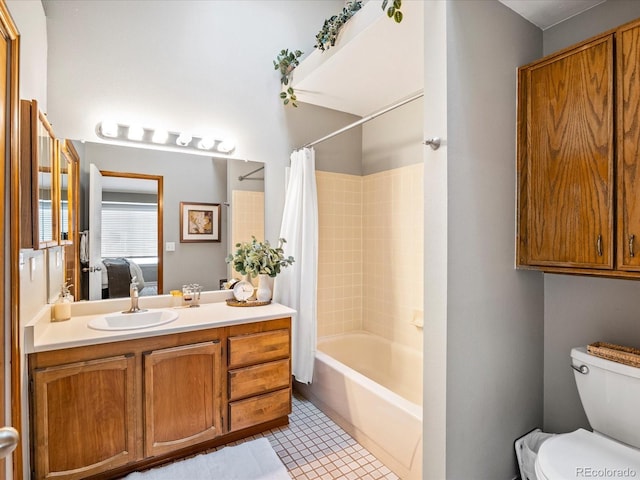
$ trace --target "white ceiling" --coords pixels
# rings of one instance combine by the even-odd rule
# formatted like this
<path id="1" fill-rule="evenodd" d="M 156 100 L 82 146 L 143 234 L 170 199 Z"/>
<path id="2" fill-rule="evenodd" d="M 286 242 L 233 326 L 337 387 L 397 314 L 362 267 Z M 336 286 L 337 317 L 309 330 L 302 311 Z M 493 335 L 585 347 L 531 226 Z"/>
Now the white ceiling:
<path id="1" fill-rule="evenodd" d="M 502 3 L 535 25 L 544 30 L 585 11 L 597 5 L 605 2 L 607 0 L 498 0 Z"/>

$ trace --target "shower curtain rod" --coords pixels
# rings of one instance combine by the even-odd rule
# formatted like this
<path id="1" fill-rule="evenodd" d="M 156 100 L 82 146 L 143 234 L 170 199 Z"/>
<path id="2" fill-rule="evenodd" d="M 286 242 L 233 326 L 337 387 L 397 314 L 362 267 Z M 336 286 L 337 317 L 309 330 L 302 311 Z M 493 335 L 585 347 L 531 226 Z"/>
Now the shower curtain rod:
<path id="1" fill-rule="evenodd" d="M 250 176 L 264 169 L 266 167 L 262 166 L 244 175 L 238 177 L 239 182 L 240 181 L 249 180 L 264 180 L 264 178 L 259 178 L 255 177 L 251 178 Z"/>
<path id="2" fill-rule="evenodd" d="M 408 97 L 398 102 L 379 111 L 362 118 L 359 120 L 342 128 L 319 139 L 308 143 L 298 149 L 311 147 L 327 140 L 365 123 L 377 117 L 402 106 L 423 96 L 424 92 L 419 92 Z"/>

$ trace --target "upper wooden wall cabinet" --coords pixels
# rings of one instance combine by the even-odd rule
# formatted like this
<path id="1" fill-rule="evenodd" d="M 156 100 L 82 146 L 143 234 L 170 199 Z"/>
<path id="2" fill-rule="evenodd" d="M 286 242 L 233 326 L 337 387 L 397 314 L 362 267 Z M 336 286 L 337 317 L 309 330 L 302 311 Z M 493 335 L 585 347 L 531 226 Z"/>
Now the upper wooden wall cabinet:
<path id="1" fill-rule="evenodd" d="M 518 178 L 516 266 L 550 272 L 617 277 L 640 277 L 640 19 L 520 68 L 518 72 Z"/>

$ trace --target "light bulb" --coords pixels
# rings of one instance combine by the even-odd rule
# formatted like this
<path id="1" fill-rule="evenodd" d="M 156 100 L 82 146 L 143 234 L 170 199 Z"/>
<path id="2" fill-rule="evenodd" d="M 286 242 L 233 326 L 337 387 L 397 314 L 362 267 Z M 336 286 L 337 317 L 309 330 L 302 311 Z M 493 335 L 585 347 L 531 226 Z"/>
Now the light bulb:
<path id="1" fill-rule="evenodd" d="M 192 136 L 186 133 L 181 133 L 176 140 L 176 144 L 180 146 L 186 146 L 191 142 L 192 138 Z"/>
<path id="2" fill-rule="evenodd" d="M 152 142 L 155 143 L 161 144 L 166 143 L 166 142 L 168 138 L 168 133 L 166 130 L 158 129 L 159 130 L 155 130 L 152 136 Z"/>
<path id="3" fill-rule="evenodd" d="M 231 139 L 225 139 L 220 142 L 217 147 L 218 151 L 222 152 L 223 153 L 228 153 L 235 149 L 235 141 Z"/>
<path id="4" fill-rule="evenodd" d="M 103 136 L 107 137 L 114 138 L 118 136 L 118 123 L 111 121 L 102 121 L 100 125 L 100 131 Z"/>
<path id="5" fill-rule="evenodd" d="M 203 137 L 198 143 L 198 145 L 197 145 L 199 149 L 208 150 L 212 148 L 215 143 L 215 139 L 211 137 Z"/>
<path id="6" fill-rule="evenodd" d="M 144 130 L 141 126 L 137 125 L 131 125 L 128 129 L 128 134 L 127 136 L 129 140 L 140 141 L 143 139 L 144 134 Z"/>

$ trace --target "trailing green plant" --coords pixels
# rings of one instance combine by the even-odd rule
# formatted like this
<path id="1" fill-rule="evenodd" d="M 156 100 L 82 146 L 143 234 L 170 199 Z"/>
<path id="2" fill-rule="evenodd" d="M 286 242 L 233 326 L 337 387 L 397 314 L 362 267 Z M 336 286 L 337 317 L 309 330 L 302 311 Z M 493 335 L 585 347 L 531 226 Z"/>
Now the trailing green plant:
<path id="1" fill-rule="evenodd" d="M 283 247 L 286 240 L 280 237 L 277 248 L 271 247 L 269 241 L 258 242 L 253 235 L 251 242 L 236 243 L 236 253 L 227 255 L 226 262 L 232 264 L 234 270 L 243 275 L 248 275 L 254 277 L 260 274 L 266 274 L 272 277 L 276 277 L 282 269 L 294 263 L 293 256 L 285 257 Z"/>
<path id="2" fill-rule="evenodd" d="M 352 0 L 347 3 L 340 13 L 325 20 L 323 26 L 316 36 L 316 42 L 315 47 L 323 51 L 327 50 L 331 47 L 335 45 L 336 40 L 340 30 L 344 25 L 356 12 L 362 8 L 362 0 Z"/>
<path id="3" fill-rule="evenodd" d="M 382 10 L 386 10 L 387 16 L 394 19 L 398 23 L 402 22 L 403 17 L 403 13 L 401 12 L 402 0 L 392 0 L 391 5 L 389 5 L 389 0 L 383 0 L 382 4 L 381 6 Z"/>
<path id="4" fill-rule="evenodd" d="M 291 103 L 292 106 L 297 107 L 297 99 L 293 88 L 289 85 L 290 83 L 293 70 L 299 65 L 299 58 L 304 53 L 300 50 L 290 51 L 286 49 L 281 50 L 281 51 L 273 62 L 275 70 L 279 70 L 281 78 L 280 77 L 281 85 L 288 87 L 288 88 L 280 93 L 280 97 L 283 101 L 284 105 Z"/>

